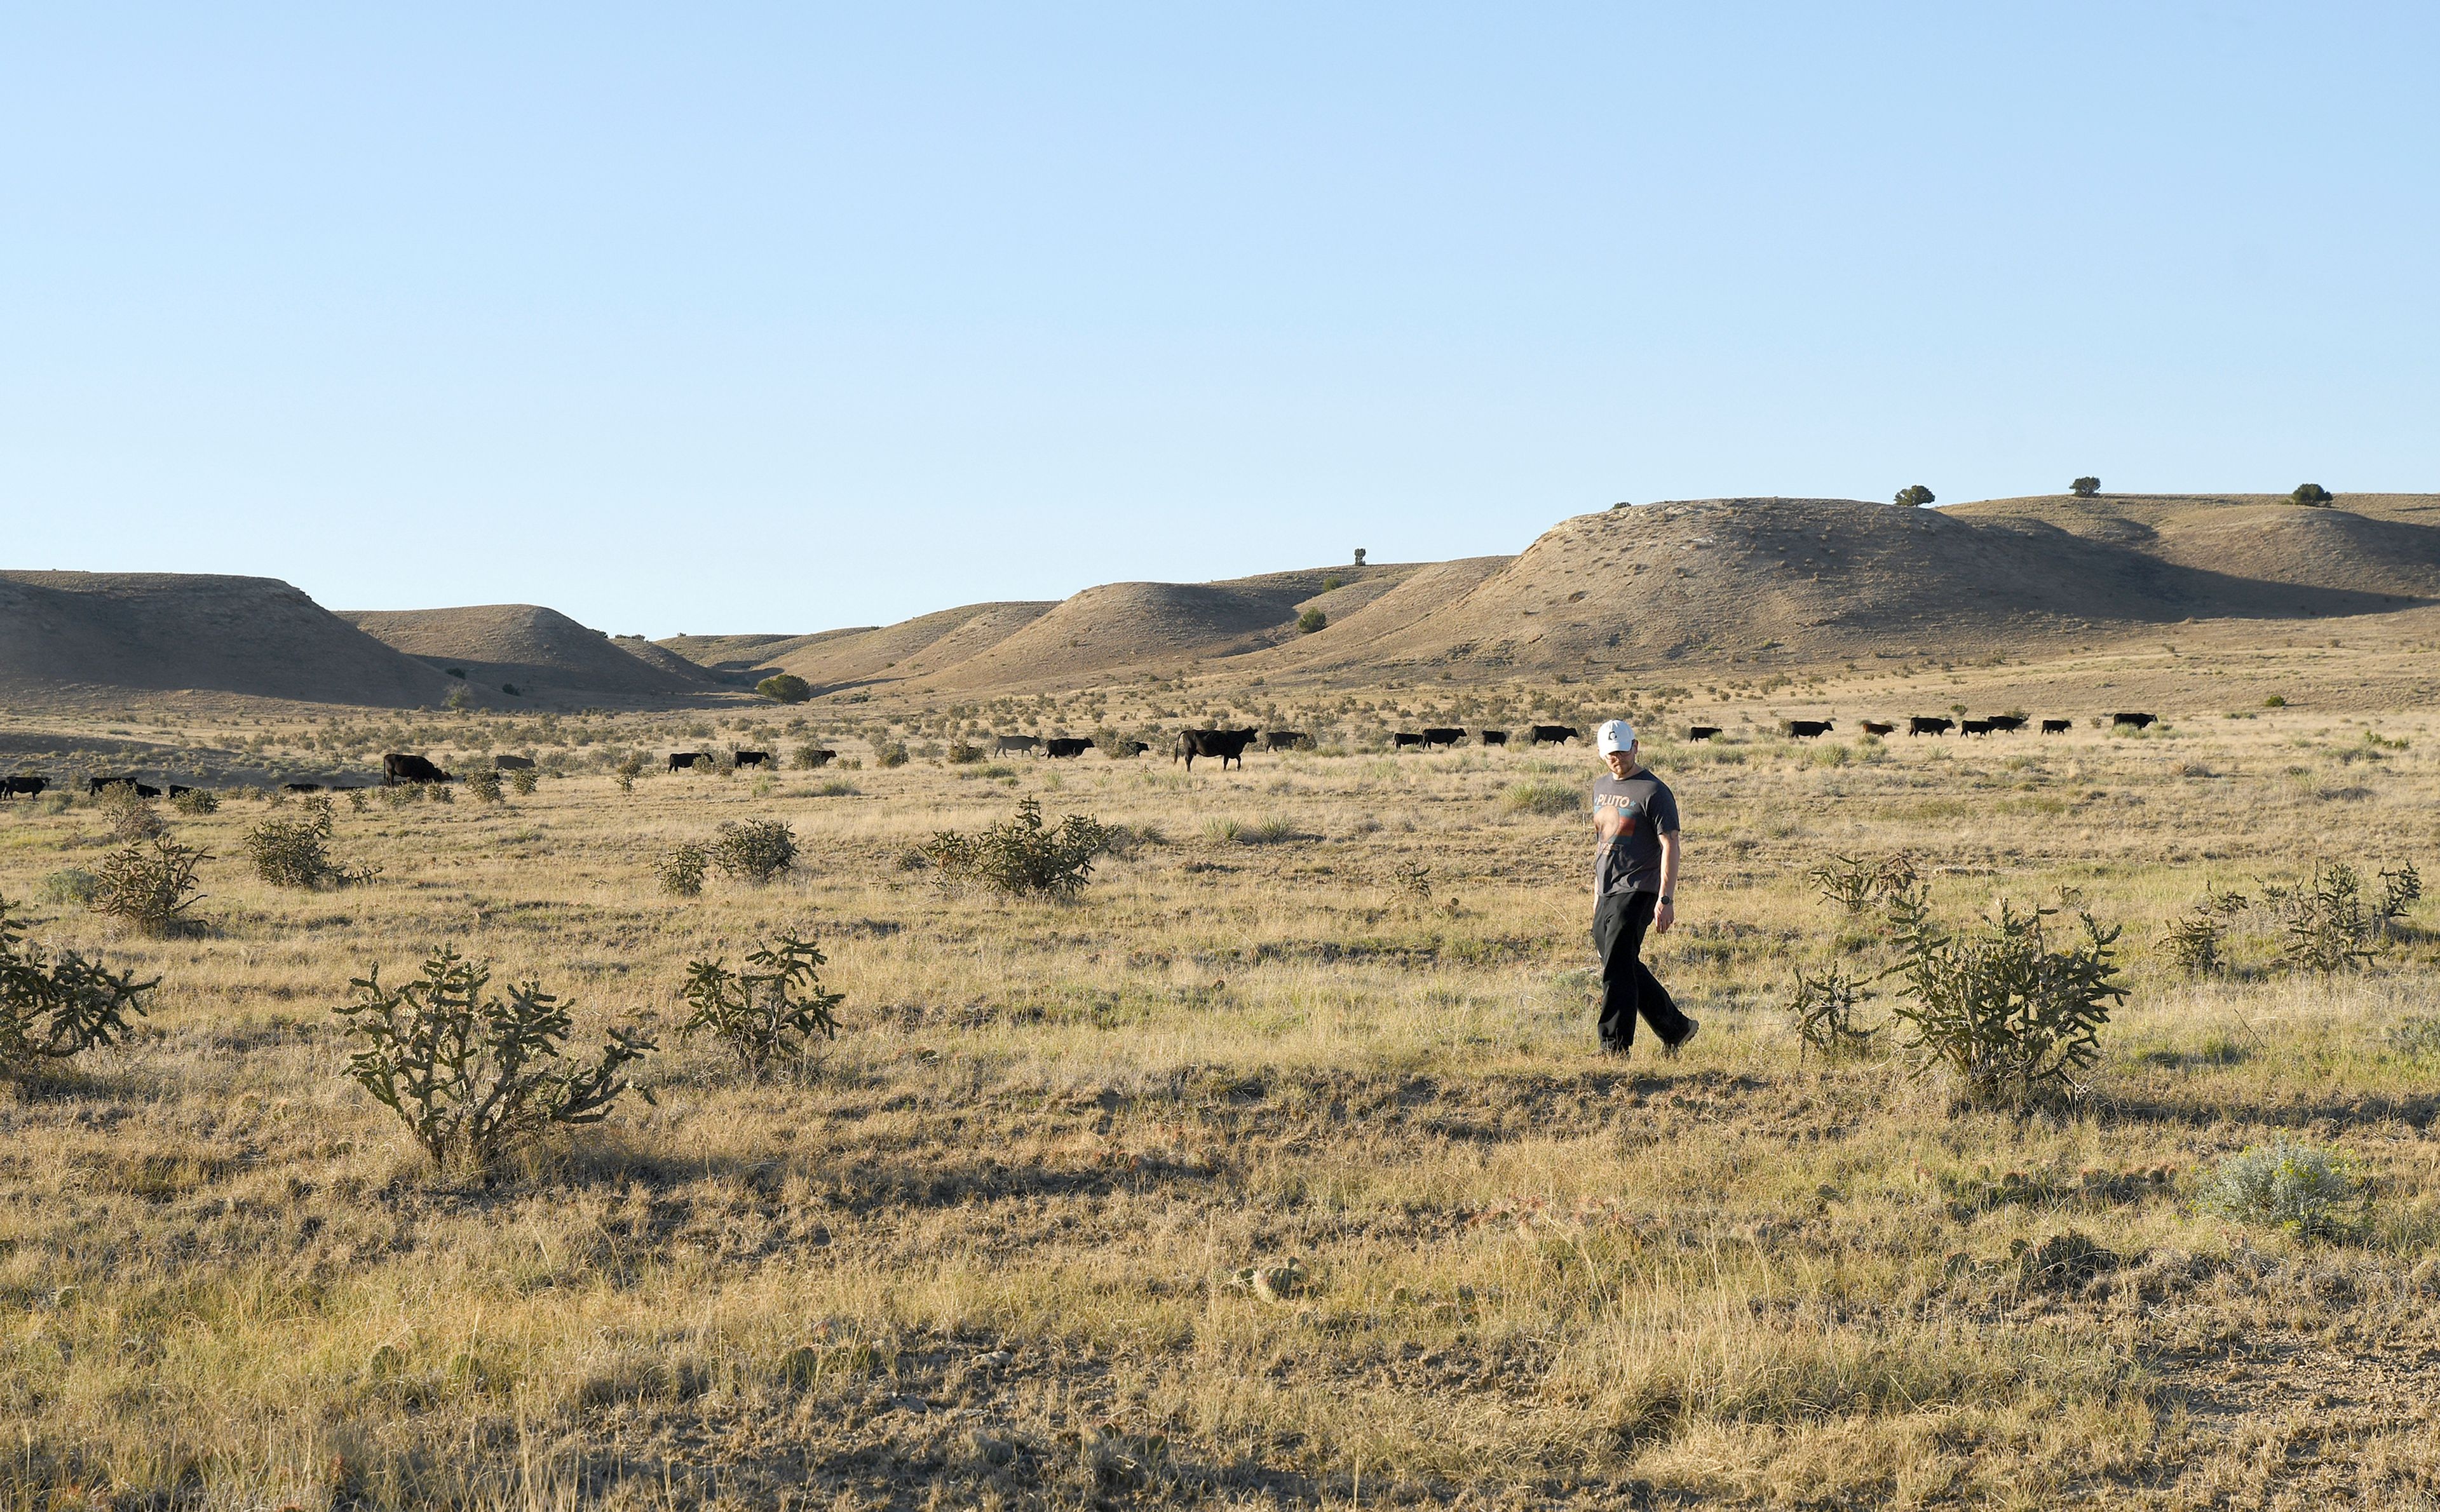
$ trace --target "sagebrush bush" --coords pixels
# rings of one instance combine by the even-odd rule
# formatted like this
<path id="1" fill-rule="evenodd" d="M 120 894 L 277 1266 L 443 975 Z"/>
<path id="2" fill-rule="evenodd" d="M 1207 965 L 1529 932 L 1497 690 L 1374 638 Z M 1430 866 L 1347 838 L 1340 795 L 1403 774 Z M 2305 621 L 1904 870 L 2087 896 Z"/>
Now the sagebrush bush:
<path id="1" fill-rule="evenodd" d="M 519 1145 L 554 1128 L 598 1122 L 631 1087 L 624 1068 L 657 1046 L 637 1030 L 613 1028 L 596 1058 L 580 1063 L 562 1054 L 572 1030 L 571 1006 L 531 981 L 512 986 L 506 997 L 486 996 L 490 969 L 443 946 L 429 956 L 419 978 L 393 989 L 382 987 L 376 967 L 350 984 L 355 999 L 334 1008 L 350 1035 L 364 1045 L 350 1059 L 348 1075 L 404 1121 L 418 1143 L 440 1167 L 481 1171 Z"/>
<path id="2" fill-rule="evenodd" d="M 139 982 L 132 972 L 114 973 L 71 950 L 51 956 L 24 942 L 24 926 L 10 916 L 8 900 L 0 898 L 0 1075 L 16 1076 L 45 1059 L 59 1059 L 122 1039 L 129 1030 L 128 1015 L 144 1016 L 146 996 L 159 985 L 157 978 Z"/>
<path id="3" fill-rule="evenodd" d="M 479 769 L 468 773 L 463 780 L 466 791 L 479 801 L 486 803 L 498 803 L 503 801 L 504 793 L 502 779 L 496 770 Z"/>
<path id="4" fill-rule="evenodd" d="M 903 742 L 891 741 L 876 745 L 875 750 L 875 765 L 885 769 L 890 769 L 906 765 L 909 757 L 907 748 Z"/>
<path id="5" fill-rule="evenodd" d="M 655 863 L 656 876 L 663 890 L 675 896 L 691 897 L 700 895 L 708 872 L 709 857 L 703 846 L 690 843 L 681 843 L 663 855 Z"/>
<path id="6" fill-rule="evenodd" d="M 130 783 L 114 783 L 105 787 L 96 801 L 96 807 L 109 825 L 116 838 L 124 844 L 148 840 L 163 832 L 165 827 L 152 802 L 139 794 Z"/>
<path id="7" fill-rule="evenodd" d="M 727 821 L 717 827 L 708 852 L 712 863 L 725 874 L 759 883 L 765 883 L 794 866 L 799 851 L 792 827 L 785 820 Z"/>
<path id="8" fill-rule="evenodd" d="M 1099 820 L 1080 814 L 1067 814 L 1057 826 L 1045 826 L 1038 799 L 1023 798 L 1012 817 L 969 837 L 951 830 L 937 831 L 921 849 L 944 884 L 978 883 L 1010 896 L 1043 894 L 1071 898 L 1089 881 L 1095 860 L 1104 847 L 1110 831 Z"/>
<path id="9" fill-rule="evenodd" d="M 2343 1156 L 2281 1139 L 2224 1159 L 2197 1191 L 2196 1205 L 2201 1211 L 2236 1221 L 2277 1226 L 2304 1237 L 2335 1237 L 2350 1227 L 2350 1208 L 2359 1207 L 2366 1189 Z"/>
<path id="10" fill-rule="evenodd" d="M 683 995 L 692 1011 L 681 1029 L 682 1040 L 706 1033 L 735 1054 L 752 1074 L 760 1076 L 774 1058 L 801 1058 L 815 1035 L 834 1039 L 839 1026 L 834 1011 L 845 995 L 824 990 L 817 972 L 827 959 L 813 942 L 789 935 L 748 953 L 746 970 L 732 973 L 721 961 L 691 961 Z"/>
<path id="11" fill-rule="evenodd" d="M 40 881 L 38 899 L 45 903 L 89 905 L 99 893 L 99 881 L 93 874 L 80 869 L 68 868 L 48 873 Z"/>
<path id="12" fill-rule="evenodd" d="M 2098 1057 L 2098 1033 L 2125 994 L 2111 949 L 2121 931 L 2078 912 L 2084 938 L 2064 951 L 2052 949 L 2045 922 L 2057 911 L 2038 908 L 2020 914 L 2004 899 L 1987 928 L 1968 936 L 1953 935 L 1933 922 L 1924 888 L 1911 884 L 1890 899 L 1890 921 L 1900 959 L 1881 976 L 1900 981 L 1903 993 L 1891 1011 L 1912 1031 L 1905 1046 L 1921 1057 L 1918 1073 L 1939 1064 L 1954 1074 L 1966 1101 L 2019 1111 L 2081 1094 L 2077 1076 Z"/>
<path id="13" fill-rule="evenodd" d="M 194 874 L 207 854 L 159 834 L 148 841 L 131 844 L 101 862 L 91 909 L 147 934 L 158 936 L 186 933 L 199 926 L 185 912 L 203 898 Z"/>
<path id="14" fill-rule="evenodd" d="M 191 787 L 170 798 L 170 803 L 180 813 L 192 817 L 200 817 L 215 813 L 220 806 L 218 796 L 207 790 L 198 787 Z"/>
<path id="15" fill-rule="evenodd" d="M 507 778 L 510 789 L 519 796 L 529 796 L 534 793 L 538 789 L 539 773 L 533 768 L 518 768 L 510 772 Z"/>

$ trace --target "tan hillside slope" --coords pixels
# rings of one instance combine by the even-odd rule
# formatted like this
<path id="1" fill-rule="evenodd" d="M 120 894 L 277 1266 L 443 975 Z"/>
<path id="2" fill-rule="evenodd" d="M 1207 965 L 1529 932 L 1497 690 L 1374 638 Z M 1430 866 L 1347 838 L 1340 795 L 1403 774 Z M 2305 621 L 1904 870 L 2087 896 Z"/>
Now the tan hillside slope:
<path id="1" fill-rule="evenodd" d="M 1955 517 L 2023 529 L 2056 528 L 2085 539 L 2127 547 L 2173 563 L 2243 580 L 2418 597 L 2440 594 L 2440 495 L 2343 495 L 2330 507 L 2300 507 L 2282 495 L 2102 495 L 2090 500 L 2060 496 L 1978 501 L 1945 511 Z"/>
<path id="2" fill-rule="evenodd" d="M 442 674 L 372 637 L 281 580 L 237 576 L 0 571 L 0 687 L 19 697 L 89 690 L 200 691 L 331 703 L 398 707 L 439 704 L 452 685 Z"/>
<path id="3" fill-rule="evenodd" d="M 2025 510 L 1944 511 L 1821 499 L 1729 499 L 1659 504 L 1569 519 L 1456 600 L 1401 630 L 1340 650 L 1333 640 L 1363 630 L 1355 615 L 1311 637 L 1291 654 L 1315 669 L 1440 663 L 1536 670 L 1655 667 L 1764 652 L 1789 662 L 1857 655 L 1878 649 L 1989 648 L 2016 637 L 2074 634 L 2094 627 L 2187 619 L 2359 614 L 2397 608 L 2439 533 L 2403 518 L 2351 517 L 2288 507 L 2288 516 L 2256 519 L 2257 504 L 2230 505 L 2223 514 L 2189 509 L 2143 538 L 2076 533 L 2060 519 Z M 2322 564 L 2277 579 L 2245 576 L 2253 557 L 2209 563 L 2211 531 L 2271 531 L 2270 556 Z"/>
<path id="4" fill-rule="evenodd" d="M 1050 601 L 1014 601 L 964 605 L 879 628 L 807 636 L 769 656 L 760 665 L 801 676 L 818 689 L 829 690 L 906 682 L 949 667 L 1000 643 L 1056 607 Z"/>
<path id="5" fill-rule="evenodd" d="M 427 610 L 343 612 L 344 616 L 385 643 L 435 667 L 462 669 L 469 683 L 489 688 L 514 688 L 524 700 L 652 700 L 709 691 L 716 685 L 700 670 L 682 671 L 643 659 L 599 631 L 555 611 L 536 605 L 506 604 Z"/>
<path id="6" fill-rule="evenodd" d="M 1209 583 L 1126 582 L 1096 586 L 1070 596 L 1014 633 L 928 678 L 927 685 L 950 691 L 1006 686 L 1073 685 L 1137 668 L 1175 668 L 1237 656 L 1298 637 L 1296 620 L 1308 607 L 1345 613 L 1378 598 L 1419 569 L 1417 564 L 1372 564 L 1362 567 L 1306 569 Z"/>

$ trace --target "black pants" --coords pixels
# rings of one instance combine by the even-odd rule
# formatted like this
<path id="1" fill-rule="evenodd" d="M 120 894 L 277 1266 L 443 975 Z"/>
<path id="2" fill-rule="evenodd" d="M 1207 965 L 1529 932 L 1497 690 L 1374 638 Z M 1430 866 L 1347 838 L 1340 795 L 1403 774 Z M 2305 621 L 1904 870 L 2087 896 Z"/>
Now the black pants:
<path id="1" fill-rule="evenodd" d="M 1677 1045 L 1689 1032 L 1689 1023 L 1640 957 L 1641 948 L 1659 903 L 1657 893 L 1612 893 L 1599 898 L 1593 924 L 1593 940 L 1602 961 L 1603 1005 L 1597 1028 L 1604 1050 L 1624 1050 L 1633 1044 L 1639 1012 L 1665 1044 Z"/>

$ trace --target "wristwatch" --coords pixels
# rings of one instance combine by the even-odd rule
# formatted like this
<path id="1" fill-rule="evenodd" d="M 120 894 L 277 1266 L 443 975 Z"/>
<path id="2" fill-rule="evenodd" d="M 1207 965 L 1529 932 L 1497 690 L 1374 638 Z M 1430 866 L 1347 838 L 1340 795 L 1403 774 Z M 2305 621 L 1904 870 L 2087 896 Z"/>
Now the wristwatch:
<path id="1" fill-rule="evenodd" d="M 1674 906 L 1674 895 L 1661 895 L 1658 900 L 1661 904 Z"/>

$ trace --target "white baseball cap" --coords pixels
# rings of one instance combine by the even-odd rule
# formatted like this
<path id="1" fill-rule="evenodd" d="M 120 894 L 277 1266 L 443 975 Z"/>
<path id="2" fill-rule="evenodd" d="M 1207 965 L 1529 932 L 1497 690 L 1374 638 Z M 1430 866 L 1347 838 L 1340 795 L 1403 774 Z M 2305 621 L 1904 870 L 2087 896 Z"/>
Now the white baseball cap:
<path id="1" fill-rule="evenodd" d="M 1627 750 L 1636 743 L 1636 733 L 1632 724 L 1624 720 L 1611 720 L 1600 725 L 1596 733 L 1597 753 L 1604 756 Z"/>

